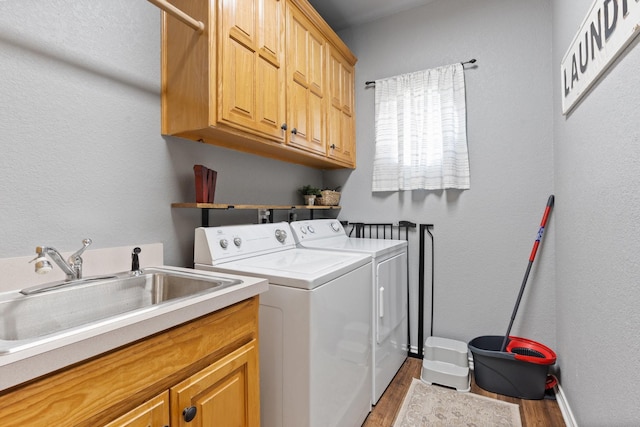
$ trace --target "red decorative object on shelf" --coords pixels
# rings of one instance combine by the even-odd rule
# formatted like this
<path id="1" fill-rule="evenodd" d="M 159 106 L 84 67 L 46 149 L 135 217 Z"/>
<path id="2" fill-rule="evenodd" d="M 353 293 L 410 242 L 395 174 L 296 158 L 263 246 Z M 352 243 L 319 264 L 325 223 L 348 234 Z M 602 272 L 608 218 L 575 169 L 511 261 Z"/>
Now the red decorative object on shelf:
<path id="1" fill-rule="evenodd" d="M 196 193 L 196 203 L 214 203 L 215 190 L 217 178 L 217 172 L 202 165 L 194 165 L 194 169 Z"/>

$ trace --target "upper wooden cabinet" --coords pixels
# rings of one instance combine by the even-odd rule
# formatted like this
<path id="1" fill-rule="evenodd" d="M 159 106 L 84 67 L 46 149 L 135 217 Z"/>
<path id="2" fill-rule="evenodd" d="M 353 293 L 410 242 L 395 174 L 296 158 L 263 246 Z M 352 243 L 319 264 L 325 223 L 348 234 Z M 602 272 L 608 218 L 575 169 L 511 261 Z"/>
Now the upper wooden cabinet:
<path id="1" fill-rule="evenodd" d="M 326 152 L 326 115 L 325 102 L 327 94 L 326 81 L 326 44 L 325 39 L 322 35 L 305 15 L 295 7 L 287 7 L 287 48 L 286 52 L 287 62 L 287 86 L 289 145 L 324 156 Z"/>
<path id="2" fill-rule="evenodd" d="M 162 40 L 162 134 L 173 135 L 286 161 L 321 168 L 354 168 L 355 164 L 353 85 L 355 57 L 306 0 L 171 0 L 172 4 L 205 24 L 205 32 L 199 33 L 163 12 Z M 334 71 L 336 59 L 339 65 Z"/>
<path id="3" fill-rule="evenodd" d="M 328 104 L 328 119 L 327 156 L 335 160 L 355 168 L 354 86 L 354 66 L 338 51 L 330 45 L 328 52 L 329 97 Z"/>
<path id="4" fill-rule="evenodd" d="M 285 121 L 284 58 L 284 43 L 283 0 L 220 0 L 218 33 L 221 48 L 219 65 L 220 79 L 221 123 L 283 142 L 282 126 Z"/>

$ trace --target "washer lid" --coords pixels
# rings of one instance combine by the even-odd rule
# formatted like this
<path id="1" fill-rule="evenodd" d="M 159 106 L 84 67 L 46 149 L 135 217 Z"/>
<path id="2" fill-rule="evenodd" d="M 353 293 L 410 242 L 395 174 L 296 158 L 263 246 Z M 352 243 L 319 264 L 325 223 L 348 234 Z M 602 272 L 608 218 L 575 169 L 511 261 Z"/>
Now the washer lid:
<path id="1" fill-rule="evenodd" d="M 375 257 L 382 256 L 389 253 L 401 251 L 402 249 L 407 247 L 407 242 L 403 240 L 388 239 L 360 238 L 354 238 L 347 236 L 342 225 L 338 220 L 332 219 L 319 219 L 317 220 L 309 220 L 297 221 L 290 223 L 292 233 L 298 247 L 322 249 L 330 250 L 329 249 L 353 252 L 360 252 L 367 253 Z"/>
<path id="2" fill-rule="evenodd" d="M 372 261 L 368 255 L 353 253 L 337 253 L 328 251 L 304 249 L 293 249 L 216 264 L 214 267 L 216 271 L 221 271 L 267 278 L 271 284 L 287 286 L 305 289 L 312 289 L 323 284 L 340 277 Z"/>
<path id="3" fill-rule="evenodd" d="M 330 249 L 349 252 L 354 252 L 367 253 L 374 257 L 378 257 L 390 253 L 406 250 L 407 246 L 407 242 L 403 240 L 377 239 L 361 238 L 350 238 L 346 236 L 342 237 L 336 237 L 317 240 L 303 241 L 298 244 L 299 247 L 303 247 L 309 249 L 321 249 L 328 250 Z"/>

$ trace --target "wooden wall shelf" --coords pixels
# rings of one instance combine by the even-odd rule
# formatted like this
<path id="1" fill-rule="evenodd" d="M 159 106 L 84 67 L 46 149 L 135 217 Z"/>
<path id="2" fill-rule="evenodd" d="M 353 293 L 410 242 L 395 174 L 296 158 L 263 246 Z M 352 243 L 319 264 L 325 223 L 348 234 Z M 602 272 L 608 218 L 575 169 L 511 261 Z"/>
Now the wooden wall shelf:
<path id="1" fill-rule="evenodd" d="M 273 210 L 306 210 L 310 211 L 311 220 L 313 217 L 313 212 L 316 210 L 338 210 L 342 208 L 339 206 L 312 205 L 269 205 L 247 204 L 231 204 L 209 203 L 171 203 L 172 208 L 193 208 L 202 210 L 202 226 L 205 227 L 209 226 L 209 210 L 230 210 L 234 209 L 247 210 L 269 210 L 271 213 L 270 218 L 273 219 Z"/>

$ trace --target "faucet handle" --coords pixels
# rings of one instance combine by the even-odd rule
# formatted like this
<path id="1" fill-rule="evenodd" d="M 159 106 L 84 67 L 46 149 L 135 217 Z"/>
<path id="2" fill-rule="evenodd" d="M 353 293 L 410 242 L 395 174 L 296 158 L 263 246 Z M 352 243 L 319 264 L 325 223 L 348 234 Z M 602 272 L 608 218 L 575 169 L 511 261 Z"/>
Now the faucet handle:
<path id="1" fill-rule="evenodd" d="M 81 257 L 83 253 L 92 242 L 92 240 L 88 238 L 84 238 L 82 242 L 84 246 L 70 256 L 68 261 L 72 269 L 75 274 L 75 279 L 78 279 L 82 278 L 82 265 L 83 261 Z"/>
<path id="2" fill-rule="evenodd" d="M 92 240 L 90 238 L 86 238 L 82 240 L 83 247 L 74 253 L 69 257 L 69 262 L 72 264 L 78 259 L 87 248 L 88 246 L 92 244 Z"/>

